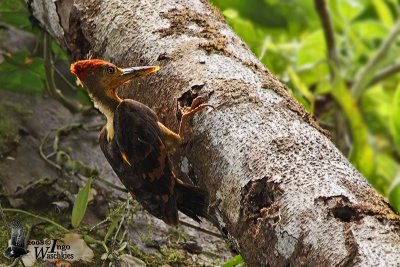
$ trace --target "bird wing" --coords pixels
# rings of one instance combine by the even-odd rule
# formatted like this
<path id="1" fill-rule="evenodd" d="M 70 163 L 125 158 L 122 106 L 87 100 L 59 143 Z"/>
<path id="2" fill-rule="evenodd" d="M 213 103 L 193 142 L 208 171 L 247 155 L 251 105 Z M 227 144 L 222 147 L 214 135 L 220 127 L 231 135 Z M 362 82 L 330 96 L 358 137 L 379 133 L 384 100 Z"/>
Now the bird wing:
<path id="1" fill-rule="evenodd" d="M 154 112 L 148 107 L 136 101 L 127 99 L 121 102 L 117 108 L 114 115 L 114 128 L 116 141 L 121 152 L 123 158 L 125 158 L 132 167 L 140 169 L 141 175 L 152 181 L 162 178 L 167 166 L 169 172 L 168 153 L 163 141 L 163 134 L 158 124 L 158 119 Z M 166 185 L 170 185 L 171 182 L 166 179 Z"/>
<path id="2" fill-rule="evenodd" d="M 105 155 L 122 182 L 148 212 L 163 220 L 167 223 L 176 225 L 178 221 L 178 216 L 176 204 L 175 177 L 171 170 L 167 150 L 163 141 L 163 134 L 158 125 L 158 121 L 157 117 L 151 109 L 141 103 L 131 100 L 123 100 L 114 112 L 114 130 L 115 134 L 113 140 L 108 142 L 106 139 L 106 130 L 103 129 L 100 138 L 100 144 Z"/>
<path id="3" fill-rule="evenodd" d="M 157 121 L 157 117 L 155 117 L 148 111 L 148 107 L 136 101 L 123 100 L 117 108 L 114 114 L 114 131 L 116 136 L 116 140 L 122 153 L 126 155 L 127 159 L 133 163 L 142 161 L 150 155 L 152 151 L 159 150 L 159 145 L 160 133 L 158 125 L 153 122 Z"/>

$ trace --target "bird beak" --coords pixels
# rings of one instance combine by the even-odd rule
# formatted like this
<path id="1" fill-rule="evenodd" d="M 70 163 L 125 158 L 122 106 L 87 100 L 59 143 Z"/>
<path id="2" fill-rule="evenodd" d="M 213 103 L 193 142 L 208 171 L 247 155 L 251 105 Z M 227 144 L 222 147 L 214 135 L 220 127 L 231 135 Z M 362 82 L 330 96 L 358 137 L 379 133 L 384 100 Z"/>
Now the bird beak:
<path id="1" fill-rule="evenodd" d="M 160 67 L 158 66 L 137 66 L 139 67 L 134 67 L 121 69 L 122 71 L 122 77 L 124 77 L 127 81 L 137 77 L 140 77 L 148 75 L 159 70 Z"/>

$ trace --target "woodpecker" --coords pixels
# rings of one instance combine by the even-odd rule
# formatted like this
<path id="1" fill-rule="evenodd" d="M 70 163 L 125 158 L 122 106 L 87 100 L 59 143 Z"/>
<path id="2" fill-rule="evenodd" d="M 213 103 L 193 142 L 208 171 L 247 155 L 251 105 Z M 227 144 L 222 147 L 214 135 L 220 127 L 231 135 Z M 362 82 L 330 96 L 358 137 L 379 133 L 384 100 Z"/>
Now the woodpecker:
<path id="1" fill-rule="evenodd" d="M 191 108 L 183 114 L 178 135 L 160 122 L 155 112 L 147 106 L 132 99 L 121 99 L 117 93 L 117 88 L 123 84 L 133 79 L 148 75 L 159 70 L 159 66 L 145 66 L 125 68 L 120 68 L 111 63 L 98 59 L 77 61 L 71 65 L 71 72 L 76 75 L 87 91 L 96 108 L 106 117 L 107 123 L 100 132 L 99 141 L 101 149 L 109 163 L 123 184 L 136 200 L 151 214 L 170 225 L 178 225 L 178 209 L 182 212 L 196 221 L 201 222 L 200 217 L 213 220 L 208 211 L 209 202 L 207 193 L 198 187 L 183 182 L 175 176 L 171 168 L 169 157 L 180 145 L 183 141 L 184 126 L 188 119 L 199 111 L 210 105 L 203 104 L 199 105 L 198 101 L 194 101 Z"/>

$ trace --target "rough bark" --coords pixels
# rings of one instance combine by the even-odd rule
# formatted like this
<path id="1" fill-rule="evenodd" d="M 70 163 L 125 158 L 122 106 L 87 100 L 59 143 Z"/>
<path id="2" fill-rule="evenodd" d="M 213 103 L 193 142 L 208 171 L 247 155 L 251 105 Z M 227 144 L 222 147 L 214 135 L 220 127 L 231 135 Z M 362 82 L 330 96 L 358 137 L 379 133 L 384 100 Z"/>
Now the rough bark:
<path id="1" fill-rule="evenodd" d="M 55 37 L 74 59 L 93 57 L 107 59 L 121 66 L 158 64 L 162 67 L 158 73 L 128 86 L 133 90 L 120 92 L 152 107 L 167 126 L 177 129 L 180 106 L 188 105 L 195 95 L 213 91 L 209 104 L 220 105 L 217 109 L 196 115 L 192 129 L 191 140 L 180 163 L 181 171 L 202 184 L 210 193 L 221 224 L 250 266 L 393 266 L 400 262 L 400 239 L 399 220 L 384 199 L 375 192 L 330 141 L 309 115 L 289 97 L 283 85 L 267 71 L 228 26 L 218 12 L 207 3 L 199 0 L 144 0 L 140 1 L 128 0 L 66 0 L 62 1 L 40 0 L 27 0 L 28 4 L 43 27 Z"/>

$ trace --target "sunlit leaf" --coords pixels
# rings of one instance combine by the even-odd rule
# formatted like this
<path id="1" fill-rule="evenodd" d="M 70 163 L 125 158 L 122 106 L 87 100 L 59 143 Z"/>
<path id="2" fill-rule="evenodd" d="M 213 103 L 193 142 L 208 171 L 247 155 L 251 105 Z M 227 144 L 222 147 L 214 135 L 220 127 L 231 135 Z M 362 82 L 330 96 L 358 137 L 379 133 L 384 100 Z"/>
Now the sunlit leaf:
<path id="1" fill-rule="evenodd" d="M 383 153 L 379 153 L 376 158 L 377 167 L 374 174 L 370 180 L 371 184 L 380 192 L 385 195 L 389 194 L 388 193 L 389 185 L 393 182 L 397 174 L 400 170 L 400 166 L 392 156 L 388 154 Z"/>
<path id="2" fill-rule="evenodd" d="M 296 68 L 296 71 L 299 76 L 304 84 L 305 84 L 309 87 L 314 86 L 324 80 L 327 80 L 330 76 L 330 72 L 328 64 L 328 61 L 327 61 L 323 59 L 318 61 L 305 65 L 300 66 L 302 67 Z M 332 86 L 332 84 L 329 85 Z"/>
<path id="3" fill-rule="evenodd" d="M 244 260 L 241 255 L 238 255 L 232 258 L 221 266 L 222 267 L 233 267 L 238 265 L 244 263 Z"/>
<path id="4" fill-rule="evenodd" d="M 230 19 L 234 19 L 238 17 L 238 14 L 237 10 L 230 8 L 225 10 L 224 9 L 223 14 L 224 16 Z"/>
<path id="5" fill-rule="evenodd" d="M 89 197 L 89 193 L 91 188 L 92 178 L 89 178 L 86 183 L 84 187 L 81 188 L 76 197 L 73 208 L 72 212 L 71 221 L 73 227 L 75 228 L 79 226 L 85 214 L 88 203 Z"/>
<path id="6" fill-rule="evenodd" d="M 287 69 L 287 71 L 291 81 L 297 90 L 299 90 L 302 95 L 306 98 L 311 105 L 313 105 L 315 99 L 313 94 L 309 90 L 307 86 L 307 85 L 304 84 L 301 79 L 293 69 L 290 65 Z M 313 112 L 313 110 L 310 111 Z"/>
<path id="7" fill-rule="evenodd" d="M 372 0 L 372 3 L 377 13 L 379 18 L 385 26 L 392 26 L 394 22 L 394 20 L 391 12 L 390 9 L 386 3 L 382 0 Z"/>
<path id="8" fill-rule="evenodd" d="M 237 33 L 242 36 L 243 39 L 250 48 L 254 50 L 257 50 L 257 48 L 261 47 L 262 42 L 264 37 L 263 30 L 258 27 L 249 21 L 243 18 L 238 16 L 234 16 L 233 18 L 227 17 L 227 19 L 232 27 L 235 31 Z"/>
<path id="9" fill-rule="evenodd" d="M 333 95 L 341 107 L 350 126 L 351 135 L 353 142 L 351 152 L 349 158 L 354 165 L 362 174 L 368 178 L 374 173 L 375 166 L 374 152 L 369 142 L 369 134 L 368 129 L 362 118 L 361 113 L 347 87 L 341 79 L 337 79 L 334 84 Z"/>
<path id="10" fill-rule="evenodd" d="M 400 83 L 399 83 L 396 89 L 396 91 L 393 98 L 392 110 L 391 119 L 393 129 L 392 127 L 392 129 L 393 137 L 398 147 L 400 147 Z"/>
<path id="11" fill-rule="evenodd" d="M 383 133 L 387 135 L 387 137 L 391 137 L 391 122 L 392 112 L 393 92 L 384 89 L 381 83 L 368 89 L 363 95 L 361 99 L 361 106 L 364 112 L 364 117 L 365 121 L 368 125 L 369 129 L 373 132 L 378 133 Z"/>
<path id="12" fill-rule="evenodd" d="M 320 95 L 328 93 L 332 90 L 332 83 L 326 79 L 327 80 L 321 80 L 320 78 L 320 82 L 317 85 L 317 89 L 315 90 L 315 94 L 318 95 Z"/>
<path id="13" fill-rule="evenodd" d="M 306 65 L 326 58 L 326 47 L 323 32 L 322 30 L 318 30 L 306 36 L 301 42 L 300 48 L 297 55 L 297 63 L 299 67 L 302 65 Z"/>
<path id="14" fill-rule="evenodd" d="M 388 29 L 383 25 L 379 22 L 371 20 L 367 21 L 360 21 L 352 24 L 352 27 L 355 32 L 356 33 L 362 38 L 369 41 L 374 40 L 380 38 L 384 38 L 388 33 Z"/>
<path id="15" fill-rule="evenodd" d="M 396 178 L 393 182 L 389 190 L 389 201 L 392 207 L 394 207 L 399 213 L 400 209 L 400 175 L 398 174 Z"/>
<path id="16" fill-rule="evenodd" d="M 331 1 L 332 3 L 336 3 L 338 8 L 338 10 L 342 18 L 348 21 L 350 21 L 356 17 L 364 10 L 365 6 L 361 1 L 357 0 L 339 0 L 335 1 Z"/>

